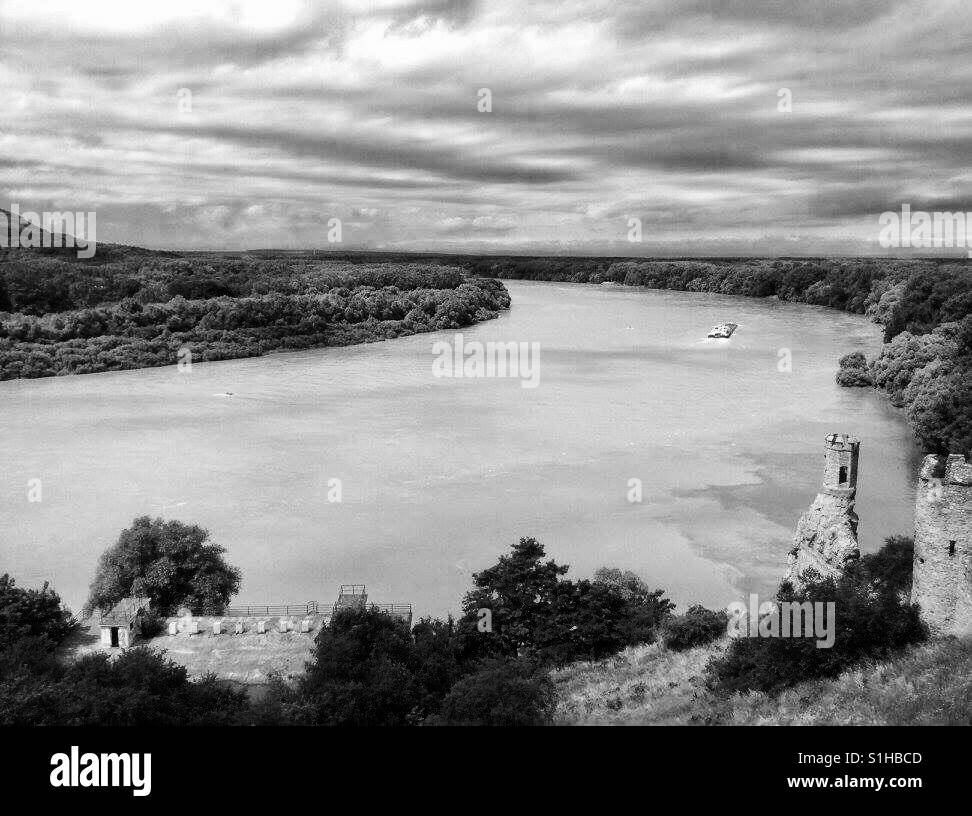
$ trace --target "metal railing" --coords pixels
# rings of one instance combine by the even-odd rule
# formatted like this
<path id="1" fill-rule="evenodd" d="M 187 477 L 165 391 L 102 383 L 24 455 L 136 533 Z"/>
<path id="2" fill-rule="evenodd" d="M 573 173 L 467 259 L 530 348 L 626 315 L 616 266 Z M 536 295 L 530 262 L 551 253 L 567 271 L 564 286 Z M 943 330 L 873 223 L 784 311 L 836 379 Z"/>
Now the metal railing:
<path id="1" fill-rule="evenodd" d="M 293 615 L 330 615 L 333 611 L 333 604 L 319 604 L 316 600 L 299 604 L 269 605 L 252 605 L 227 607 L 223 616 L 230 617 L 286 616 Z"/>
<path id="2" fill-rule="evenodd" d="M 229 607 L 223 612 L 223 617 L 245 617 L 305 615 L 318 615 L 329 616 L 333 614 L 336 604 L 323 604 L 313 601 L 298 604 L 270 605 L 250 605 Z M 368 607 L 391 614 L 411 618 L 412 614 L 412 603 L 397 603 L 379 604 L 371 603 Z"/>

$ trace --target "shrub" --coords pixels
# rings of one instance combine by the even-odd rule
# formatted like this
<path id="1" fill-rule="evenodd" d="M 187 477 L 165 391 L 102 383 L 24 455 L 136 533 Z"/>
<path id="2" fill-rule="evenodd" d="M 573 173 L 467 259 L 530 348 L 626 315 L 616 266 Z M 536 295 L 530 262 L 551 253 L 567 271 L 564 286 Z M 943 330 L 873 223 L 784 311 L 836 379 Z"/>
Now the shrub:
<path id="1" fill-rule="evenodd" d="M 141 637 L 145 639 L 150 639 L 160 635 L 166 630 L 166 619 L 158 614 L 152 609 L 141 616 Z"/>
<path id="2" fill-rule="evenodd" d="M 42 670 L 18 677 L 0 675 L 0 723 L 23 725 L 99 725 L 120 726 L 230 725 L 241 721 L 246 711 L 246 694 L 231 690 L 212 676 L 194 682 L 189 680 L 185 668 L 148 649 L 128 649 L 113 661 L 105 654 L 87 655 L 66 666 L 51 662 Z"/>
<path id="3" fill-rule="evenodd" d="M 862 555 L 862 566 L 872 581 L 904 595 L 909 595 L 912 587 L 914 552 L 914 542 L 912 538 L 904 536 L 893 536 L 886 539 L 883 547 L 878 552 Z"/>
<path id="4" fill-rule="evenodd" d="M 5 647 L 23 638 L 41 637 L 55 644 L 62 642 L 68 634 L 77 627 L 73 620 L 70 611 L 62 607 L 59 595 L 45 582 L 41 590 L 18 588 L 14 579 L 7 573 L 0 576 L 0 649 Z"/>
<path id="5" fill-rule="evenodd" d="M 675 651 L 682 651 L 709 643 L 726 634 L 728 621 L 728 617 L 725 611 L 714 611 L 696 603 L 690 607 L 685 614 L 670 618 L 665 625 L 663 632 L 663 642 L 668 649 Z"/>
<path id="6" fill-rule="evenodd" d="M 868 368 L 866 358 L 862 352 L 857 351 L 841 357 L 839 361 L 839 369 L 835 377 L 837 384 L 846 387 L 868 387 L 874 384 Z"/>
<path id="7" fill-rule="evenodd" d="M 893 553 L 884 560 L 859 561 L 848 566 L 842 576 L 809 583 L 803 590 L 796 591 L 787 583 L 779 590 L 778 601 L 832 603 L 834 640 L 832 648 L 818 648 L 816 637 L 740 637 L 734 640 L 725 656 L 712 661 L 708 668 L 707 687 L 719 694 L 752 691 L 774 693 L 800 682 L 816 678 L 832 678 L 864 659 L 885 659 L 901 648 L 924 639 L 927 631 L 919 619 L 918 608 L 904 600 L 887 576 L 896 570 L 885 570 L 885 564 L 897 557 Z M 870 571 L 876 564 L 877 573 Z"/>
<path id="8" fill-rule="evenodd" d="M 451 689 L 443 702 L 441 715 L 429 722 L 433 724 L 508 726 L 543 725 L 551 722 L 556 703 L 555 689 L 550 678 L 528 659 L 491 659 L 484 662 L 476 672 L 458 681 Z"/>

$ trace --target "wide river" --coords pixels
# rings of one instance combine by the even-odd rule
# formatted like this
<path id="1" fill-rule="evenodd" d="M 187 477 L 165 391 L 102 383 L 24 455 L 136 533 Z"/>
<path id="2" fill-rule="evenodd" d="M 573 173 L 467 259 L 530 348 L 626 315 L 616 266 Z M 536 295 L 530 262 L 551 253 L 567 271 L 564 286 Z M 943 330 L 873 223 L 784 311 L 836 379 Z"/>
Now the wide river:
<path id="1" fill-rule="evenodd" d="M 821 484 L 824 436 L 838 430 L 862 438 L 858 500 L 862 549 L 872 551 L 891 533 L 912 533 L 915 448 L 904 417 L 875 392 L 834 385 L 837 357 L 860 347 L 870 356 L 880 347 L 880 330 L 861 316 L 769 300 L 588 285 L 507 282 L 514 306 L 500 318 L 462 331 L 463 340 L 539 343 L 537 388 L 523 388 L 516 378 L 435 378 L 432 342 L 455 339 L 449 331 L 372 344 L 196 365 L 187 373 L 175 367 L 0 383 L 0 568 L 32 586 L 48 578 L 72 608 L 82 604 L 99 555 L 136 516 L 146 514 L 201 524 L 244 572 L 240 603 L 332 602 L 341 583 L 364 583 L 375 602 L 412 601 L 417 615 L 456 611 L 475 571 L 491 564 L 521 536 L 534 536 L 578 578 L 605 564 L 633 570 L 680 603 L 723 604 L 751 591 L 770 596 L 783 570 L 794 526 Z M 707 330 L 725 319 L 741 324 L 731 341 L 707 340 Z"/>

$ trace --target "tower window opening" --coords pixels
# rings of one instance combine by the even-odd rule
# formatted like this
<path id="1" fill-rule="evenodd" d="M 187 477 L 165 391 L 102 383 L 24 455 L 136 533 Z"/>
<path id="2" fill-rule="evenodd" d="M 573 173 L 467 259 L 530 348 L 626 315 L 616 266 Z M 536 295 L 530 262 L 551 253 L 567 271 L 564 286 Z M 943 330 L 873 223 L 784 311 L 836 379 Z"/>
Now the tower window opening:
<path id="1" fill-rule="evenodd" d="M 847 466 L 840 466 L 839 471 L 839 484 L 847 484 Z"/>
<path id="2" fill-rule="evenodd" d="M 954 556 L 956 547 L 956 540 L 951 540 L 948 544 L 948 552 L 949 556 Z"/>

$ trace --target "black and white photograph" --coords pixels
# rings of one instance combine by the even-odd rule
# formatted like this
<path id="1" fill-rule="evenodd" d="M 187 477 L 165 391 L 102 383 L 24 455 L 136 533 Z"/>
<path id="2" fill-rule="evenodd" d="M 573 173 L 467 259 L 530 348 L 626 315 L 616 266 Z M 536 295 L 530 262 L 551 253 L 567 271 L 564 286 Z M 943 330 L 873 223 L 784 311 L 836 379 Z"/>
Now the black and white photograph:
<path id="1" fill-rule="evenodd" d="M 296 786 L 315 786 L 316 763 L 338 775 L 327 750 L 403 767 L 423 757 L 471 756 L 496 739 L 525 756 L 608 758 L 621 733 L 556 726 L 655 726 L 632 733 L 659 789 L 718 797 L 722 788 L 837 801 L 808 789 L 859 789 L 883 801 L 961 790 L 964 750 L 947 750 L 941 728 L 972 725 L 972 8 L 961 0 L 0 0 L 0 732 L 3 787 L 71 804 L 101 793 L 136 808 L 202 786 L 194 803 L 216 795 L 188 765 L 245 778 L 258 754 Z M 738 771 L 761 756 L 763 776 Z"/>

